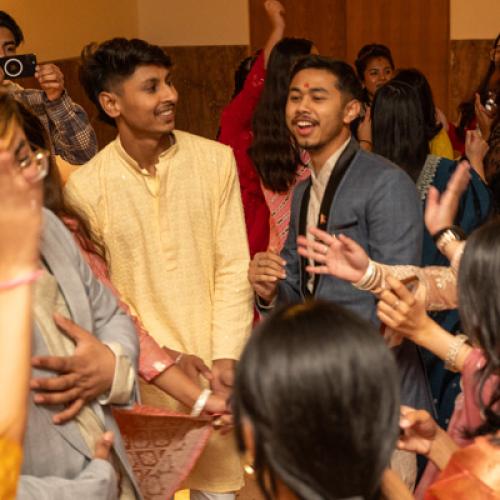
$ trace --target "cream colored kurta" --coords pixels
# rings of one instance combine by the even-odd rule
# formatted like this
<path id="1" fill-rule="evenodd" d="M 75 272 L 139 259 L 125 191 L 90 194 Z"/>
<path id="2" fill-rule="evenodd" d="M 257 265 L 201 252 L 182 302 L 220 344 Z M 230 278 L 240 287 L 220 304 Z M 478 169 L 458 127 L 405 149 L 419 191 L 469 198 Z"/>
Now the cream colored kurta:
<path id="1" fill-rule="evenodd" d="M 237 359 L 251 330 L 253 295 L 247 276 L 249 255 L 235 162 L 230 148 L 209 140 L 183 132 L 175 131 L 176 143 L 160 156 L 154 177 L 143 171 L 125 151 L 117 138 L 89 162 L 71 175 L 65 189 L 66 199 L 88 219 L 96 236 L 106 244 L 112 281 L 127 302 L 138 315 L 149 332 L 161 345 L 200 356 L 206 362 L 224 358 Z M 200 461 L 190 484 L 193 488 L 214 491 L 228 491 L 238 489 L 242 481 L 237 455 L 230 451 L 234 443 L 226 438 L 210 447 Z M 156 404 L 165 398 L 158 391 Z"/>

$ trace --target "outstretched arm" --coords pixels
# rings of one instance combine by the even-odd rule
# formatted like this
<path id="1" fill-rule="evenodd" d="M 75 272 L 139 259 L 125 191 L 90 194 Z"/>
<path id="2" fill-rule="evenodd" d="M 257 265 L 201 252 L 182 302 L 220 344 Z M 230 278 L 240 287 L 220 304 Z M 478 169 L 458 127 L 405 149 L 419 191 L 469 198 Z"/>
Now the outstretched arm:
<path id="1" fill-rule="evenodd" d="M 277 0 L 267 0 L 264 2 L 264 6 L 271 25 L 271 31 L 263 50 L 264 52 L 264 64 L 266 68 L 272 50 L 277 43 L 283 38 L 285 29 L 285 10 L 282 4 Z"/>
<path id="2" fill-rule="evenodd" d="M 22 441 L 26 416 L 26 405 L 30 371 L 32 312 L 32 283 L 38 264 L 38 250 L 41 227 L 41 185 L 30 185 L 19 172 L 12 154 L 3 150 L 0 154 L 0 335 L 0 385 L 2 389 L 2 404 L 0 408 L 0 437 L 19 443 Z"/>

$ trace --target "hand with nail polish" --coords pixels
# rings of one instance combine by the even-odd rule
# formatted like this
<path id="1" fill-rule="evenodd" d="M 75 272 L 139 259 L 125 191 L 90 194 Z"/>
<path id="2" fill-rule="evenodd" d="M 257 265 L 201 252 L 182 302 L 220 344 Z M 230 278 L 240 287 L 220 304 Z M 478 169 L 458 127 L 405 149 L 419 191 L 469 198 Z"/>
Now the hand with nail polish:
<path id="1" fill-rule="evenodd" d="M 278 281 L 286 278 L 285 267 L 286 263 L 277 252 L 271 251 L 256 253 L 249 266 L 248 278 L 256 294 L 262 299 L 267 302 L 271 302 L 277 294 Z"/>
<path id="2" fill-rule="evenodd" d="M 48 405 L 63 404 L 68 405 L 65 409 L 54 416 L 54 423 L 58 424 L 63 423 L 75 417 L 84 405 L 110 390 L 113 382 L 115 367 L 115 356 L 109 348 L 90 333 L 77 325 L 70 320 L 55 313 L 54 320 L 60 330 L 75 342 L 76 348 L 72 356 L 50 356 L 36 357 L 32 359 L 33 366 L 40 369 L 56 372 L 56 375 L 43 378 L 32 379 L 31 388 L 36 391 L 35 398 L 35 403 Z"/>

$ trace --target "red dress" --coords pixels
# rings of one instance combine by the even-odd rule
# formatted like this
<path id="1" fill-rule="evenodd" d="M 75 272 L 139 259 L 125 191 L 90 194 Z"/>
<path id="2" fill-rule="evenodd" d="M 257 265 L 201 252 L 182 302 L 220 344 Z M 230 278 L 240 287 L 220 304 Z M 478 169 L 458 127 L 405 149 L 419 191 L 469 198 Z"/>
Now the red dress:
<path id="1" fill-rule="evenodd" d="M 242 90 L 224 109 L 221 116 L 219 141 L 231 147 L 235 156 L 238 172 L 248 238 L 251 258 L 255 253 L 267 250 L 269 238 L 269 211 L 261 188 L 259 176 L 248 154 L 248 150 L 252 143 L 253 138 L 252 131 L 252 120 L 255 109 L 259 101 L 264 85 L 265 73 L 264 56 L 261 52 L 248 75 Z"/>

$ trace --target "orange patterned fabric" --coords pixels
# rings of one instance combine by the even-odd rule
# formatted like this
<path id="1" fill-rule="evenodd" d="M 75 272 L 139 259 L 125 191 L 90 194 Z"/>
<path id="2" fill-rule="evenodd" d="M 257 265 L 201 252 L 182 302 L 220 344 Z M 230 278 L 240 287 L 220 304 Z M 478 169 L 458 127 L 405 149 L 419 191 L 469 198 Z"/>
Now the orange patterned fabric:
<path id="1" fill-rule="evenodd" d="M 12 500 L 16 498 L 16 491 L 22 460 L 22 450 L 19 444 L 0 438 L 0 500 Z"/>
<path id="2" fill-rule="evenodd" d="M 172 497 L 193 468 L 205 447 L 212 432 L 212 428 L 210 419 L 202 417 L 195 418 L 163 409 L 139 405 L 130 410 L 114 410 L 114 416 L 120 428 L 124 441 L 128 457 L 132 465 L 133 471 L 145 500 L 164 500 Z"/>
<path id="3" fill-rule="evenodd" d="M 490 437 L 476 438 L 475 443 L 460 450 L 455 453 L 435 484 L 429 488 L 425 496 L 425 500 L 500 500 L 500 446 L 493 444 Z"/>

